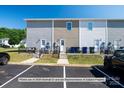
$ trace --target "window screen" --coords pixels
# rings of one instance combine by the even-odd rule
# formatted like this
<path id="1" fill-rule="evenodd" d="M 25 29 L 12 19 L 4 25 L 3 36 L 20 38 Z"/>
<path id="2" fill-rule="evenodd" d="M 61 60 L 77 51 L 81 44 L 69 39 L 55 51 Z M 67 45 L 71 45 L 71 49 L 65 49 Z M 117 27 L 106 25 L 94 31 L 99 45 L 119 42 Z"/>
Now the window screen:
<path id="1" fill-rule="evenodd" d="M 72 22 L 66 22 L 66 25 L 67 31 L 71 31 L 72 29 Z"/>
<path id="2" fill-rule="evenodd" d="M 42 40 L 42 45 L 45 45 L 45 40 Z"/>
<path id="3" fill-rule="evenodd" d="M 93 24 L 94 23 L 90 22 L 88 24 L 88 30 L 91 31 L 93 30 Z"/>

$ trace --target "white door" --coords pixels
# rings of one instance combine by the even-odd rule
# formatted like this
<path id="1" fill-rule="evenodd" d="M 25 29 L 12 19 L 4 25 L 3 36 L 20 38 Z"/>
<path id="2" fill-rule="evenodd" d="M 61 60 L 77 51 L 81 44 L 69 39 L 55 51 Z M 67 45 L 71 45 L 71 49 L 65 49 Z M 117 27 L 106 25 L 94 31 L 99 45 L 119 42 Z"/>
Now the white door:
<path id="1" fill-rule="evenodd" d="M 95 52 L 98 52 L 100 49 L 100 45 L 102 41 L 101 39 L 97 39 L 93 41 L 95 41 L 95 47 L 94 45 L 95 49 Z"/>
<path id="2" fill-rule="evenodd" d="M 60 39 L 60 52 L 64 52 L 64 47 L 65 43 L 63 39 Z"/>

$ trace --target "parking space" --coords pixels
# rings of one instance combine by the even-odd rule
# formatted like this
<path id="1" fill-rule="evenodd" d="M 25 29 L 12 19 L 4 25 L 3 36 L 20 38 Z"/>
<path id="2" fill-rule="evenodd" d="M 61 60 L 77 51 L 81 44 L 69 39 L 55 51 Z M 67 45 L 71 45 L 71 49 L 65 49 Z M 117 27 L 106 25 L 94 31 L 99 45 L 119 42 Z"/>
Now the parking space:
<path id="1" fill-rule="evenodd" d="M 25 69 L 29 67 L 28 65 L 3 65 L 5 66 L 0 66 L 0 86 L 4 83 L 16 76 L 17 74 L 25 70 Z"/>
<path id="2" fill-rule="evenodd" d="M 102 66 L 86 67 L 79 67 L 61 66 L 50 66 L 32 65 L 8 65 L 4 66 L 0 66 L 0 80 L 1 88 L 100 88 L 117 87 L 123 87 L 123 80 L 121 79 L 119 79 L 119 81 L 116 79 L 117 77 L 122 78 L 123 75 L 119 76 L 118 76 L 116 71 L 112 73 L 112 72 L 105 71 L 103 67 Z M 75 79 L 80 78 L 90 78 L 88 77 L 93 78 L 102 78 L 106 77 L 107 79 L 109 78 L 111 82 L 108 84 L 105 82 L 69 82 L 65 79 L 71 78 Z M 19 82 L 18 79 L 20 78 L 46 78 L 54 81 L 47 82 L 45 81 L 39 82 Z M 55 82 L 55 78 L 57 78 L 62 81 L 56 82 Z"/>
<path id="3" fill-rule="evenodd" d="M 18 78 L 21 77 L 31 78 L 31 77 L 35 78 L 40 77 L 47 77 L 51 78 L 56 77 L 63 77 L 63 67 L 53 66 L 40 66 L 36 65 L 38 66 L 34 66 L 30 69 L 16 78 L 10 82 L 4 85 L 3 87 L 6 88 L 62 88 L 63 86 L 63 82 L 18 82 Z"/>
<path id="4" fill-rule="evenodd" d="M 75 77 L 79 78 L 77 77 L 86 78 L 90 78 L 88 77 L 92 78 L 96 78 L 94 77 L 99 78 L 97 77 L 102 78 L 103 77 L 104 79 L 104 75 L 100 73 L 96 70 L 92 69 L 94 68 L 88 67 L 67 67 L 66 70 L 66 76 L 69 77 L 73 77 L 77 78 Z M 106 88 L 109 87 L 104 84 L 105 83 L 100 82 L 67 82 L 67 88 Z"/>
<path id="5" fill-rule="evenodd" d="M 21 77 L 63 77 L 63 67 L 57 66 L 41 66 L 37 65 L 35 66 L 28 71 L 21 75 Z"/>
<path id="6" fill-rule="evenodd" d="M 93 77 L 93 74 L 91 72 L 92 68 L 88 67 L 66 67 L 66 77 Z"/>

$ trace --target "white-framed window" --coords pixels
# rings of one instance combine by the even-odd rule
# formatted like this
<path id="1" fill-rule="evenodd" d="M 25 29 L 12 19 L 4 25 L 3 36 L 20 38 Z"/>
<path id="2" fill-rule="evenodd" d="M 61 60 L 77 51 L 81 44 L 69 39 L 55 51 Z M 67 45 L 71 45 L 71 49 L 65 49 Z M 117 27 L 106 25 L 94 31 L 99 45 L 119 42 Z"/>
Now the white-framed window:
<path id="1" fill-rule="evenodd" d="M 46 42 L 45 40 L 42 40 L 42 45 L 45 46 Z"/>
<path id="2" fill-rule="evenodd" d="M 61 45 L 64 46 L 64 41 L 65 40 L 61 39 Z"/>
<path id="3" fill-rule="evenodd" d="M 46 42 L 46 49 L 50 49 L 51 45 L 50 47 L 50 42 Z"/>
<path id="4" fill-rule="evenodd" d="M 72 29 L 72 22 L 66 22 L 66 27 L 67 31 L 71 31 Z"/>
<path id="5" fill-rule="evenodd" d="M 88 22 L 88 30 L 91 31 L 93 30 L 93 23 L 92 22 Z"/>

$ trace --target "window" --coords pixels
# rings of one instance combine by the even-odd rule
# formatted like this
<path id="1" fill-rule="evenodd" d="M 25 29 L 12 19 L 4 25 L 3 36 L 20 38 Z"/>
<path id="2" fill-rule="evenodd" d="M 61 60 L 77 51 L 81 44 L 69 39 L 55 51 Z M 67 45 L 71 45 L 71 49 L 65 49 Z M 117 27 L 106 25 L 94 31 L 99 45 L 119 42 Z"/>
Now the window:
<path id="1" fill-rule="evenodd" d="M 71 31 L 72 29 L 72 22 L 66 22 L 66 25 L 67 31 Z"/>
<path id="2" fill-rule="evenodd" d="M 88 25 L 88 30 L 91 31 L 92 31 L 93 27 L 93 23 L 91 22 L 89 22 Z"/>
<path id="3" fill-rule="evenodd" d="M 42 40 L 42 45 L 45 45 L 45 40 Z"/>
<path id="4" fill-rule="evenodd" d="M 50 49 L 50 42 L 47 42 L 46 45 L 46 49 Z"/>
<path id="5" fill-rule="evenodd" d="M 64 40 L 61 40 L 61 45 L 64 46 Z"/>

